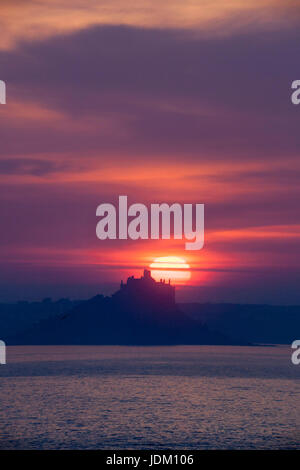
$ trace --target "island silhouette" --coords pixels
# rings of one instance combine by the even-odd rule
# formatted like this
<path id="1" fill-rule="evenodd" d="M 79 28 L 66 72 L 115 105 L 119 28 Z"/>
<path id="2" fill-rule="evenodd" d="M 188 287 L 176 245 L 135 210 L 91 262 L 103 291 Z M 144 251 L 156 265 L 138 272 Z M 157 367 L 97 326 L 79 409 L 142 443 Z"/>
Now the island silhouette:
<path id="1" fill-rule="evenodd" d="M 153 279 L 149 270 L 145 269 L 141 278 L 129 277 L 126 282 L 121 282 L 120 289 L 111 296 L 97 295 L 89 300 L 80 302 L 65 313 L 42 321 L 26 332 L 22 332 L 7 339 L 8 344 L 53 345 L 151 345 L 197 344 L 243 344 L 226 335 L 210 329 L 205 325 L 180 310 L 175 301 L 175 286 L 162 280 L 158 282 Z"/>
<path id="2" fill-rule="evenodd" d="M 18 344 L 83 344 L 121 344 L 125 345 L 176 344 L 291 344 L 296 333 L 300 328 L 300 305 L 275 305 L 216 303 L 175 303 L 175 287 L 169 282 L 156 282 L 151 276 L 150 271 L 144 269 L 144 274 L 139 278 L 129 277 L 126 282 L 121 282 L 119 290 L 109 297 L 98 295 L 88 300 L 72 300 L 64 298 L 54 301 L 50 297 L 40 301 L 19 301 L 15 303 L 0 303 L 0 338 L 9 345 Z"/>

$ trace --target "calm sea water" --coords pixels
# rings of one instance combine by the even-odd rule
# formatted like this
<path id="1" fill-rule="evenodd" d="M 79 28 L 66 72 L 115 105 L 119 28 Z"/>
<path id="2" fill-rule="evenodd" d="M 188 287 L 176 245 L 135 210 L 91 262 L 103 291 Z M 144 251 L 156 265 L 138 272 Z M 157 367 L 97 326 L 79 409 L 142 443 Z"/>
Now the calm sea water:
<path id="1" fill-rule="evenodd" d="M 8 347 L 7 365 L 0 365 L 0 449 L 263 449 L 287 449 L 300 447 L 300 426 L 299 387 L 300 367 L 291 364 L 291 350 L 288 346 L 266 347 L 183 346 L 173 347 L 81 347 L 63 346 L 37 347 Z"/>

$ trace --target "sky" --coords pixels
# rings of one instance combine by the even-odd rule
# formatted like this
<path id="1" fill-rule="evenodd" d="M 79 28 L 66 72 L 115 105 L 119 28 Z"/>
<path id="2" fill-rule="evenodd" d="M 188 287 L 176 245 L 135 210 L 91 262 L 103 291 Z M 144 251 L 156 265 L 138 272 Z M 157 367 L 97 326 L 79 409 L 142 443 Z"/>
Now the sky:
<path id="1" fill-rule="evenodd" d="M 177 289 L 177 300 L 184 301 L 296 304 L 300 302 L 300 227 L 299 212 L 300 190 L 300 108 L 291 103 L 291 83 L 300 77 L 299 63 L 300 43 L 300 6 L 298 1 L 257 0 L 213 1 L 201 0 L 175 1 L 142 0 L 101 2 L 94 0 L 2 0 L 0 6 L 0 79 L 7 83 L 7 105 L 0 105 L 0 301 L 65 297 L 86 298 L 101 292 L 108 294 L 117 289 L 120 280 L 132 274 L 137 275 L 156 258 L 162 256 L 182 256 L 191 266 L 191 281 Z M 205 203 L 205 246 L 200 252 L 187 252 L 181 240 L 100 241 L 96 236 L 96 207 L 103 202 L 117 203 L 118 195 L 127 194 L 130 203 Z"/>

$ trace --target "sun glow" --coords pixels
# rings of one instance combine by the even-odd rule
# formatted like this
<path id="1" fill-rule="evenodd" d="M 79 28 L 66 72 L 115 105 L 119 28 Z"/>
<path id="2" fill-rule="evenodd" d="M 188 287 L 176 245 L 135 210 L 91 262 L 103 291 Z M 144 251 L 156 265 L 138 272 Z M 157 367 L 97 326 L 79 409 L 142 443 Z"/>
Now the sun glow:
<path id="1" fill-rule="evenodd" d="M 160 257 L 155 259 L 150 265 L 151 272 L 151 276 L 157 281 L 161 279 L 174 282 L 175 284 L 184 283 L 188 281 L 191 277 L 191 273 L 189 264 L 182 258 L 174 256 L 168 256 L 166 257 Z"/>

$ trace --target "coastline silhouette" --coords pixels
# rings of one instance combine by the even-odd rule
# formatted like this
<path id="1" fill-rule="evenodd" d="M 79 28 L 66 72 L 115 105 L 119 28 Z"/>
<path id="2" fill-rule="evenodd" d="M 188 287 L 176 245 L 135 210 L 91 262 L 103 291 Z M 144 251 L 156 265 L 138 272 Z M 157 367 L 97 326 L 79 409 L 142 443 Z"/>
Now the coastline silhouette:
<path id="1" fill-rule="evenodd" d="M 80 303 L 63 315 L 42 321 L 29 331 L 20 333 L 8 339 L 9 344 L 41 344 L 108 345 L 157 345 L 192 344 L 238 344 L 228 336 L 209 329 L 199 321 L 190 317 L 179 309 L 175 301 L 175 287 L 169 283 L 163 281 L 157 282 L 151 277 L 150 271 L 144 269 L 144 274 L 139 278 L 129 277 L 126 283 L 121 282 L 120 289 L 110 297 L 99 295 Z"/>
<path id="2" fill-rule="evenodd" d="M 73 301 L 65 298 L 54 302 L 48 297 L 41 302 L 19 302 L 15 304 L 0 304 L 0 336 L 9 345 L 17 344 L 40 345 L 46 344 L 77 345 L 93 344 L 98 345 L 142 345 L 207 344 L 251 344 L 255 343 L 276 344 L 291 344 L 294 338 L 294 331 L 300 330 L 300 306 L 282 306 L 241 304 L 175 303 L 175 286 L 162 280 L 158 282 L 151 277 L 150 271 L 144 269 L 144 274 L 139 278 L 129 277 L 126 282 L 121 281 L 120 288 L 111 296 L 98 295 L 88 300 Z"/>

